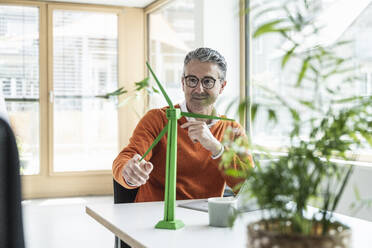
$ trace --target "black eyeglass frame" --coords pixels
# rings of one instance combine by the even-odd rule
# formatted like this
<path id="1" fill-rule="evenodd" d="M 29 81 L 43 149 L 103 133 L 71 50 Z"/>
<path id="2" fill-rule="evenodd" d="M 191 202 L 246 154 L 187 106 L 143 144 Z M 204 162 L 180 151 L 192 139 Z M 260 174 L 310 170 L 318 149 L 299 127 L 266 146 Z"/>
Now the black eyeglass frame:
<path id="1" fill-rule="evenodd" d="M 214 87 L 217 80 L 217 79 L 214 78 L 210 76 L 206 76 L 200 79 L 194 75 L 183 75 L 183 76 L 185 80 L 186 85 L 191 88 L 196 88 L 200 81 L 201 83 L 203 88 L 208 89 L 212 89 Z M 196 82 L 195 86 L 190 86 L 188 83 L 187 79 L 192 77 L 196 79 L 197 80 L 197 84 Z M 213 85 L 210 87 L 205 87 L 204 82 L 203 84 L 204 80 L 205 79 L 209 79 L 213 80 Z M 219 81 L 219 78 L 218 79 Z"/>

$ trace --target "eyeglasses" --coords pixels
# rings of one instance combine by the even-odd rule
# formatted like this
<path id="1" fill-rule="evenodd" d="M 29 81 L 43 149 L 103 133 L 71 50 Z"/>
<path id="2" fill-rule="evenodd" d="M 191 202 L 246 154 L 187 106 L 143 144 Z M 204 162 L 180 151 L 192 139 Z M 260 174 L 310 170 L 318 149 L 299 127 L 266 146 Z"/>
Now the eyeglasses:
<path id="1" fill-rule="evenodd" d="M 200 80 L 203 88 L 208 89 L 212 89 L 214 86 L 216 81 L 213 77 L 207 76 L 200 79 L 199 78 L 193 75 L 187 75 L 189 76 L 184 76 L 185 82 L 187 86 L 191 88 L 195 88 L 198 85 L 199 81 Z"/>

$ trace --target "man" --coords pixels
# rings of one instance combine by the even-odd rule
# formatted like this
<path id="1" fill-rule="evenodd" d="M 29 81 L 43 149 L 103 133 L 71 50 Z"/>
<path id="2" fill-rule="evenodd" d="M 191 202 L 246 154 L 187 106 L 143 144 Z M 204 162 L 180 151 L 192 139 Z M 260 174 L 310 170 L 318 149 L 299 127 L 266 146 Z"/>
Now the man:
<path id="1" fill-rule="evenodd" d="M 239 124 L 231 121 L 224 121 L 200 119 L 181 117 L 178 121 L 177 181 L 176 196 L 177 200 L 204 198 L 222 196 L 226 182 L 231 187 L 242 180 L 226 176 L 219 166 L 220 158 L 224 150 L 221 140 L 227 127 L 232 127 L 236 136 L 243 135 L 244 131 Z M 114 161 L 113 166 L 113 175 L 115 180 L 123 186 L 129 189 L 140 187 L 136 197 L 136 202 L 164 200 L 166 149 L 166 137 L 165 135 L 149 154 L 139 163 L 141 157 L 153 142 L 167 123 L 165 112 L 168 107 L 150 110 L 140 121 L 135 129 L 128 146 L 123 149 Z M 185 96 L 185 102 L 175 106 L 183 112 L 189 112 L 210 115 L 217 115 L 214 106 L 217 99 L 226 86 L 226 62 L 223 56 L 216 51 L 208 48 L 199 48 L 188 53 L 184 61 L 184 72 L 182 78 L 182 86 Z"/>

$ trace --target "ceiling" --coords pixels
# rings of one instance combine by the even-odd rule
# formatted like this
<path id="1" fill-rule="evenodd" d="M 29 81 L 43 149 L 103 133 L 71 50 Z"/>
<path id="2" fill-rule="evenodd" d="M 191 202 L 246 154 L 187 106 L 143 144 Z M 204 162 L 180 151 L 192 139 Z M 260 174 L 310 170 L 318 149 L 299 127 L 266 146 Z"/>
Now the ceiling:
<path id="1" fill-rule="evenodd" d="M 156 1 L 157 0 L 43 0 L 46 2 L 60 2 L 77 3 L 92 4 L 111 5 L 117 6 L 132 7 L 136 7 L 143 8 Z"/>

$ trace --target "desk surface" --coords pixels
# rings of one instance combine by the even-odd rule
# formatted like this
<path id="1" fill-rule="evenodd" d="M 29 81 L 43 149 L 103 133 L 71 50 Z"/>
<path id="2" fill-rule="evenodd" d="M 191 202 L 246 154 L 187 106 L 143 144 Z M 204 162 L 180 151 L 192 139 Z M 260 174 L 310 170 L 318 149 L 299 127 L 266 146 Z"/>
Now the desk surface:
<path id="1" fill-rule="evenodd" d="M 256 211 L 245 213 L 242 218 L 237 220 L 233 228 L 227 228 L 209 227 L 208 213 L 179 207 L 176 207 L 176 218 L 182 220 L 185 224 L 184 228 L 177 230 L 169 230 L 155 229 L 154 227 L 157 222 L 163 218 L 163 202 L 151 202 L 149 203 L 113 204 L 94 204 L 86 206 L 86 213 L 108 229 L 121 239 L 133 247 L 218 247 L 245 247 L 247 238 L 246 224 L 260 219 L 260 212 Z M 372 222 L 370 222 L 342 215 L 336 215 L 338 219 L 352 228 L 353 247 L 358 248 L 371 247 L 372 241 Z M 176 201 L 179 203 L 184 201 Z"/>

